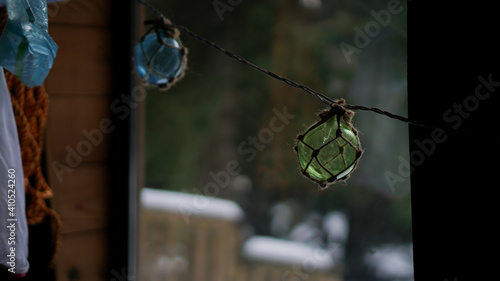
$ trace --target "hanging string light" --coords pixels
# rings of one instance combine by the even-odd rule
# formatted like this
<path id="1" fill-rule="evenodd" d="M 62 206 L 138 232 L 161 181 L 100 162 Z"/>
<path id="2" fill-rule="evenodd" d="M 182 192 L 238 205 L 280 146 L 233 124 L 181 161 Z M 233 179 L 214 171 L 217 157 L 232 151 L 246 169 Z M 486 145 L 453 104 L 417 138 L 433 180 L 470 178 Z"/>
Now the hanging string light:
<path id="1" fill-rule="evenodd" d="M 322 189 L 331 184 L 347 180 L 356 167 L 363 152 L 361 146 L 357 131 L 352 124 L 353 110 L 369 111 L 386 116 L 390 118 L 418 126 L 430 128 L 430 127 L 420 123 L 412 121 L 407 118 L 388 112 L 378 108 L 346 104 L 344 99 L 334 100 L 306 86 L 255 65 L 242 57 L 191 31 L 184 26 L 171 23 L 156 9 L 142 0 L 136 0 L 163 20 L 162 29 L 180 31 L 238 61 L 288 85 L 299 89 L 313 96 L 329 107 L 319 114 L 320 120 L 311 126 L 302 134 L 297 137 L 295 149 L 302 174 L 311 180 L 319 184 Z M 169 61 L 181 55 L 171 51 L 165 60 L 165 68 L 169 68 L 173 73 L 175 68 Z M 168 43 L 168 47 L 172 48 L 176 44 Z M 174 78 L 175 82 L 180 78 Z M 158 64 L 163 63 L 158 60 Z M 182 66 L 185 70 L 186 65 Z"/>

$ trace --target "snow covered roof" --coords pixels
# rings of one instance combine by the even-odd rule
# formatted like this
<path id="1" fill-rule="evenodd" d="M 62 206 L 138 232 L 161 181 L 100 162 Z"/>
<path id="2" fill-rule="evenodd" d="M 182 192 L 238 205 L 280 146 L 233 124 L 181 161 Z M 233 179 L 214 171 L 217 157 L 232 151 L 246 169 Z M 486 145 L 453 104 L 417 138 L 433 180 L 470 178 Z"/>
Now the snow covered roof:
<path id="1" fill-rule="evenodd" d="M 299 265 L 311 271 L 325 271 L 333 268 L 334 264 L 333 257 L 325 250 L 321 248 L 311 246 L 303 243 L 263 236 L 255 236 L 245 241 L 242 251 L 243 256 L 250 260 L 261 262 L 266 262 L 293 265 Z"/>
<path id="2" fill-rule="evenodd" d="M 146 209 L 192 215 L 204 217 L 208 217 L 238 222 L 244 218 L 244 212 L 235 202 L 231 201 L 207 196 L 190 194 L 149 188 L 142 188 L 140 198 L 141 207 Z"/>

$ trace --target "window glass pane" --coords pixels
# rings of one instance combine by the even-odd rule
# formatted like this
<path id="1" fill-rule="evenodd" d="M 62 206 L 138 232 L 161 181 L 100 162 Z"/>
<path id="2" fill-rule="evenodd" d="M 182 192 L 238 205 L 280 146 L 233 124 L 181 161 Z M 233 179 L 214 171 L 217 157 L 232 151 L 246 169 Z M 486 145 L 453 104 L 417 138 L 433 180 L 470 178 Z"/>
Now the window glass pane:
<path id="1" fill-rule="evenodd" d="M 294 148 L 296 136 L 318 120 L 317 113 L 326 106 L 310 95 L 252 69 L 181 33 L 182 42 L 189 50 L 186 76 L 166 92 L 149 91 L 146 101 L 146 184 L 148 188 L 179 192 L 165 195 L 191 207 L 164 209 L 165 214 L 150 219 L 143 230 L 142 258 L 149 271 L 186 280 L 204 275 L 239 276 L 249 278 L 250 274 L 268 274 L 272 280 L 292 280 L 306 276 L 335 276 L 345 280 L 413 280 L 408 142 L 407 124 L 370 112 L 357 111 L 352 122 L 358 131 L 364 153 L 349 180 L 322 191 L 301 174 Z M 171 20 L 239 54 L 255 64 L 312 88 L 334 99 L 343 98 L 350 104 L 376 107 L 407 117 L 406 3 L 402 1 L 328 1 L 322 0 L 272 1 L 220 1 L 212 2 L 176 1 L 149 1 Z M 149 193 L 148 198 L 161 198 L 161 193 Z M 222 265 L 231 257 L 236 257 L 237 261 Z M 177 203 L 166 201 L 163 206 Z M 188 193 L 195 197 L 182 197 Z"/>

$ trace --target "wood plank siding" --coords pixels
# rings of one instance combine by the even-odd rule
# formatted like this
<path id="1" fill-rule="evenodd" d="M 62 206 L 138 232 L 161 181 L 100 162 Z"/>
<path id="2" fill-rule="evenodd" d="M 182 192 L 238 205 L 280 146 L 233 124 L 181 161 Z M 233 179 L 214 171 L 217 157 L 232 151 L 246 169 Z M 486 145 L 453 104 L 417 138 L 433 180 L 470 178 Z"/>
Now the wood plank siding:
<path id="1" fill-rule="evenodd" d="M 49 182 L 54 191 L 53 206 L 62 218 L 62 242 L 56 272 L 56 279 L 60 281 L 69 280 L 108 280 L 108 225 L 109 155 L 110 135 L 100 129 L 100 123 L 111 117 L 110 103 L 112 92 L 112 74 L 110 17 L 111 7 L 110 1 L 102 0 L 71 0 L 65 2 L 49 4 L 48 10 L 49 20 L 49 31 L 59 48 L 53 67 L 46 81 L 46 88 L 50 96 L 49 116 L 46 134 L 46 157 Z M 54 163 L 62 164 L 69 169 L 63 168 Z"/>

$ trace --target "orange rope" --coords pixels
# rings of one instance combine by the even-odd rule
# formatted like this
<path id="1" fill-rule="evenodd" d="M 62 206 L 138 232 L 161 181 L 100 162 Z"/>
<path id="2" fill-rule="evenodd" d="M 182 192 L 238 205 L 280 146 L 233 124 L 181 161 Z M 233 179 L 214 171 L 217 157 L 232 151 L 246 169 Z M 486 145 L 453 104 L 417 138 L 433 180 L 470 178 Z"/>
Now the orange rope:
<path id="1" fill-rule="evenodd" d="M 29 88 L 24 85 L 17 77 L 8 71 L 4 71 L 8 89 L 11 97 L 20 143 L 25 185 L 25 190 L 28 200 L 26 210 L 27 221 L 29 225 L 36 225 L 44 221 L 45 217 L 48 216 L 53 220 L 54 234 L 54 251 L 50 265 L 51 269 L 55 264 L 60 245 L 61 227 L 62 223 L 60 217 L 54 210 L 49 208 L 46 201 L 51 198 L 53 194 L 43 175 L 41 165 L 41 159 L 44 133 L 47 120 L 49 99 L 44 86 Z M 5 7 L 0 10 L 1 19 L 0 26 L 4 26 L 7 17 Z"/>
<path id="2" fill-rule="evenodd" d="M 53 194 L 43 175 L 40 162 L 42 153 L 44 132 L 47 119 L 48 107 L 48 95 L 43 86 L 31 88 L 24 86 L 15 75 L 5 70 L 5 75 L 11 98 L 19 136 L 25 184 L 25 192 L 30 197 L 26 210 L 27 221 L 29 225 L 36 225 L 44 221 L 45 217 L 48 216 L 53 220 L 55 236 L 53 258 L 51 262 L 51 267 L 54 266 L 60 243 L 61 227 L 62 222 L 58 214 L 47 206 L 46 200 L 52 198 Z"/>

